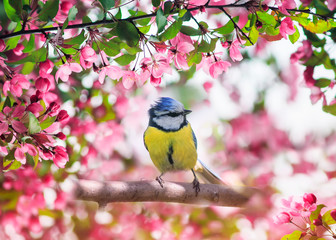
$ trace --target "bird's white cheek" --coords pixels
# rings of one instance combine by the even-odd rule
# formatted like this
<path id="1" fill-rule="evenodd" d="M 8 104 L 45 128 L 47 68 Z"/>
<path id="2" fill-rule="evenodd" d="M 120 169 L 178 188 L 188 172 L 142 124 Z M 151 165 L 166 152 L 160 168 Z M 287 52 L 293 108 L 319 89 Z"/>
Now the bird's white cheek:
<path id="1" fill-rule="evenodd" d="M 172 117 L 168 116 L 163 116 L 159 117 L 153 118 L 153 121 L 159 126 L 167 130 L 178 130 L 181 126 L 183 124 L 184 120 L 183 116 Z"/>

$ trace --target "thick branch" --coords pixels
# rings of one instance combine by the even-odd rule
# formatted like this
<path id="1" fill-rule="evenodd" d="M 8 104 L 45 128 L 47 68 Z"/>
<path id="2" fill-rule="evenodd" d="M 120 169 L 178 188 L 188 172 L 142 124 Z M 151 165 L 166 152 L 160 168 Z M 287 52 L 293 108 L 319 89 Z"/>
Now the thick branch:
<path id="1" fill-rule="evenodd" d="M 237 4 L 238 0 L 236 3 L 224 5 L 209 5 L 199 6 L 188 8 L 188 11 L 192 11 L 199 10 L 202 8 L 215 9 L 221 10 L 225 8 L 247 8 L 245 9 L 254 8 L 259 8 L 259 5 L 251 5 L 251 2 L 247 1 L 247 2 L 241 4 Z M 50 27 L 39 29 L 23 30 L 7 34 L 0 35 L 0 39 L 5 39 L 17 36 L 32 34 L 41 33 L 51 32 L 56 31 L 63 26 L 61 25 L 57 27 Z M 115 22 L 115 19 L 107 20 L 105 19 L 94 22 L 78 24 L 72 24 L 68 25 L 65 29 L 77 29 L 95 26 L 109 24 Z M 124 19 L 119 19 L 116 21 L 130 21 L 130 22 L 146 18 L 151 18 L 156 16 L 156 12 L 145 15 L 136 16 Z M 309 10 L 287 9 L 287 11 L 292 12 L 302 12 L 317 16 L 324 19 L 336 19 L 336 18 L 328 16 L 324 16 L 313 12 Z M 278 7 L 268 7 L 274 11 L 279 11 Z M 174 11 L 169 14 L 173 15 L 178 13 L 178 11 Z"/>
<path id="2" fill-rule="evenodd" d="M 249 199 L 255 191 L 255 189 L 246 187 L 241 187 L 237 189 L 234 189 L 227 186 L 212 184 L 200 184 L 200 191 L 196 197 L 196 193 L 192 183 L 164 182 L 164 186 L 163 188 L 155 181 L 145 181 L 123 182 L 118 181 L 108 182 L 103 182 L 88 180 L 79 180 L 76 184 L 75 197 L 80 200 L 93 201 L 98 202 L 99 205 L 104 205 L 111 202 L 172 202 L 188 204 L 209 205 L 240 207 L 247 203 Z"/>

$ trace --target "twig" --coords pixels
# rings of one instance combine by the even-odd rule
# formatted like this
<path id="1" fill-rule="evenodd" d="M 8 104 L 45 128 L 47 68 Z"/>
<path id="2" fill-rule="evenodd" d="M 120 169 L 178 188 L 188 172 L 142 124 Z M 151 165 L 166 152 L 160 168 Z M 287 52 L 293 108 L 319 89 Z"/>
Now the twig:
<path id="1" fill-rule="evenodd" d="M 235 28 L 239 30 L 242 34 L 251 44 L 251 45 L 255 45 L 254 44 L 251 40 L 242 30 L 236 23 L 231 16 L 231 15 L 226 12 L 224 8 L 220 8 L 221 12 L 222 10 L 226 16 L 229 17 L 230 21 L 234 24 Z"/>
<path id="2" fill-rule="evenodd" d="M 220 5 L 211 5 L 197 6 L 192 8 L 188 8 L 188 11 L 192 11 L 199 10 L 202 8 L 215 9 L 219 9 L 221 10 L 225 8 L 247 8 L 254 7 L 258 9 L 259 5 L 252 5 L 249 1 L 241 4 L 232 3 L 234 4 Z M 52 27 L 39 29 L 23 30 L 16 32 L 10 33 L 8 34 L 0 35 L 0 39 L 5 39 L 17 36 L 40 33 L 50 32 L 57 31 L 58 28 L 62 28 L 62 25 L 57 27 Z M 114 20 L 108 20 L 104 19 L 94 22 L 68 25 L 65 29 L 77 29 L 100 25 L 109 24 L 114 22 Z M 335 17 L 324 16 L 310 11 L 310 10 L 288 9 L 286 11 L 293 12 L 301 12 L 316 16 L 325 19 L 336 19 Z M 125 21 L 136 21 L 141 19 L 155 17 L 156 13 L 155 12 L 146 15 L 136 16 L 124 19 L 119 19 L 118 22 Z M 279 11 L 279 9 L 275 7 L 268 7 L 274 11 Z M 169 14 L 177 14 L 178 10 L 172 12 Z"/>
<path id="3" fill-rule="evenodd" d="M 93 201 L 98 202 L 99 205 L 103 206 L 111 202 L 171 202 L 189 204 L 226 206 L 235 207 L 241 207 L 248 202 L 249 198 L 255 193 L 255 189 L 246 187 L 242 187 L 235 189 L 226 186 L 214 184 L 200 184 L 200 191 L 196 198 L 195 190 L 192 183 L 165 182 L 162 189 L 157 181 L 145 181 L 123 182 L 118 181 L 108 182 L 103 182 L 88 180 L 80 180 L 74 184 L 76 184 L 75 197 L 80 200 Z"/>

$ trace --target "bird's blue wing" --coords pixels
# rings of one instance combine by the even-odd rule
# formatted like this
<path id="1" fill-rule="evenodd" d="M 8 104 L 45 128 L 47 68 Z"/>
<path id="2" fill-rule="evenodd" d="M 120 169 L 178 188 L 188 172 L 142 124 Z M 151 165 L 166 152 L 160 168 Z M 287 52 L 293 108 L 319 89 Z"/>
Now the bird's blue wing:
<path id="1" fill-rule="evenodd" d="M 197 148 L 197 139 L 193 130 L 192 131 L 193 139 L 195 146 L 196 150 Z"/>

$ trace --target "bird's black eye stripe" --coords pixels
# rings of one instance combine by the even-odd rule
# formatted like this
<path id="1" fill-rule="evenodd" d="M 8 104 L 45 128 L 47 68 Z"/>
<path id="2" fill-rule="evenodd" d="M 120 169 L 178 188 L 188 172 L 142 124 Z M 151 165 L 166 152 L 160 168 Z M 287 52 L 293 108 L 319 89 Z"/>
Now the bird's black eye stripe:
<path id="1" fill-rule="evenodd" d="M 163 115 L 161 116 L 165 116 L 176 117 L 182 115 L 182 113 L 175 112 L 171 112 Z"/>

